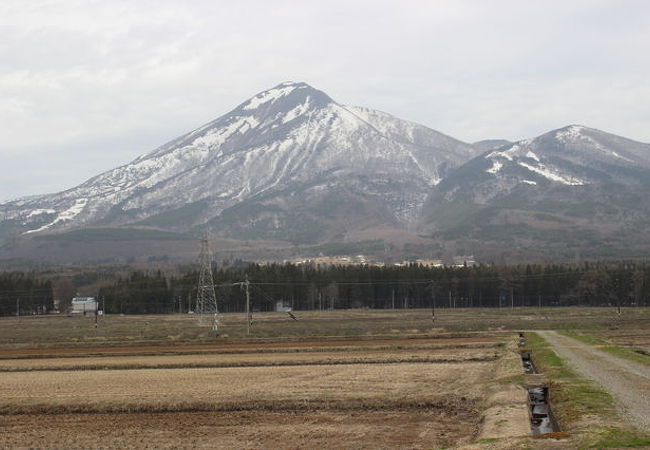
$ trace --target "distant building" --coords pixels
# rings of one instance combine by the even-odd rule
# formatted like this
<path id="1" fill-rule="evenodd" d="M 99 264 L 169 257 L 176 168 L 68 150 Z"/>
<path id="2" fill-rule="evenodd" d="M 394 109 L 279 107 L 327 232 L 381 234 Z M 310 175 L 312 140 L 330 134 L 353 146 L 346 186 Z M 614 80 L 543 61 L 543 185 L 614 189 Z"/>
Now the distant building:
<path id="1" fill-rule="evenodd" d="M 94 315 L 97 314 L 98 308 L 98 301 L 93 297 L 76 297 L 72 299 L 72 314 Z"/>
<path id="2" fill-rule="evenodd" d="M 473 266 L 478 264 L 478 263 L 473 255 L 462 255 L 461 256 L 457 256 L 453 257 L 454 263 L 457 267 L 469 266 Z"/>
<path id="3" fill-rule="evenodd" d="M 385 264 L 372 261 L 363 255 L 358 255 L 356 256 L 322 256 L 307 258 L 301 258 L 290 261 L 294 264 L 299 265 L 310 265 L 333 266 L 357 266 L 361 265 L 382 266 Z"/>
<path id="4" fill-rule="evenodd" d="M 278 300 L 280 301 L 276 301 L 275 310 L 277 312 L 288 312 L 292 311 L 292 307 L 288 304 L 283 301 L 284 300 Z"/>
<path id="5" fill-rule="evenodd" d="M 415 264 L 426 267 L 444 267 L 442 260 L 426 260 L 418 259 L 416 260 L 411 260 L 400 262 L 394 264 L 395 266 L 404 267 L 408 266 L 412 264 Z"/>

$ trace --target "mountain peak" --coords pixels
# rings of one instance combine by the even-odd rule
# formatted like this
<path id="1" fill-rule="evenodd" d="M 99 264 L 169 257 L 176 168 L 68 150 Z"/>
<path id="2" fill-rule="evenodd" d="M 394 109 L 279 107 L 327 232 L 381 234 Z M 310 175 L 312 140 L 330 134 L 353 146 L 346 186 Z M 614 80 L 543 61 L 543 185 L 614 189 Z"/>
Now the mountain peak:
<path id="1" fill-rule="evenodd" d="M 293 81 L 289 80 L 281 83 L 276 86 L 274 88 L 291 86 L 298 87 L 307 87 L 312 88 L 310 85 L 305 82 L 301 81 Z"/>
<path id="2" fill-rule="evenodd" d="M 561 141 L 570 141 L 580 137 L 584 135 L 585 131 L 590 130 L 590 129 L 582 125 L 576 124 L 569 125 L 554 131 L 555 138 Z"/>
<path id="3" fill-rule="evenodd" d="M 477 154 L 473 147 L 420 125 L 366 108 L 347 107 L 334 101 L 325 93 L 304 82 L 286 81 L 251 97 L 226 114 L 164 145 L 126 165 L 101 174 L 68 191 L 1 207 L 0 215 L 16 221 L 12 233 L 51 232 L 99 223 L 121 226 L 125 224 L 155 226 L 184 231 L 208 225 L 221 227 L 223 235 L 275 238 L 293 235 L 293 221 L 308 204 L 313 214 L 312 241 L 339 232 L 336 222 L 327 231 L 321 222 L 335 216 L 327 205 L 339 205 L 342 197 L 362 199 L 367 211 L 372 211 L 372 221 L 392 226 L 411 226 L 430 188 L 452 170 Z M 167 223 L 163 217 L 186 208 L 193 213 Z M 342 213 L 340 224 L 347 220 L 345 209 L 336 209 Z"/>
<path id="4" fill-rule="evenodd" d="M 326 93 L 316 89 L 304 82 L 285 81 L 271 88 L 258 93 L 242 104 L 241 103 L 240 108 L 246 111 L 255 110 L 259 108 L 275 107 L 275 103 L 288 104 L 294 104 L 301 103 L 309 97 L 313 100 L 313 105 L 325 105 L 334 102 Z"/>

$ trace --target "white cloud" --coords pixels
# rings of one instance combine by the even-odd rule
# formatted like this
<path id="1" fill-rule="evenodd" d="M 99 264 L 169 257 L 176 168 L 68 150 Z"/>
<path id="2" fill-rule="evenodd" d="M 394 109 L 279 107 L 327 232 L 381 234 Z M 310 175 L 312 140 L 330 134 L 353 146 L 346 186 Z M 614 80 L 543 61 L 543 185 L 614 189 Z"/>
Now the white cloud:
<path id="1" fill-rule="evenodd" d="M 617 2 L 601 0 L 550 1 L 538 3 L 511 0 L 483 1 L 289 1 L 187 2 L 189 6 L 171 0 L 109 1 L 31 1 L 3 0 L 0 9 L 0 159 L 13 173 L 0 177 L 0 198 L 62 189 L 129 160 L 225 112 L 257 92 L 287 79 L 307 81 L 342 102 L 373 107 L 413 120 L 464 140 L 528 137 L 570 123 L 581 123 L 650 142 L 647 107 L 650 97 L 650 4 L 640 0 Z M 49 161 L 35 183 L 26 161 Z"/>

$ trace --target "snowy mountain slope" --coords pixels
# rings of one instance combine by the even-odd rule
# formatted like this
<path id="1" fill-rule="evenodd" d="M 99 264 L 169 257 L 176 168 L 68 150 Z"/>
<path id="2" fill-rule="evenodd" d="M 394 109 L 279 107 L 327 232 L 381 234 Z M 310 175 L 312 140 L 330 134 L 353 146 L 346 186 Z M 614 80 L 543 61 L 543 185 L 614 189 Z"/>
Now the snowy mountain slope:
<path id="1" fill-rule="evenodd" d="M 650 146 L 579 125 L 572 125 L 567 127 L 547 133 L 533 140 L 524 140 L 491 152 L 484 158 L 491 161 L 492 167 L 487 172 L 496 176 L 502 167 L 520 167 L 535 175 L 547 180 L 569 185 L 581 185 L 610 180 L 615 178 L 618 182 L 634 182 L 634 175 L 625 176 L 625 169 L 650 168 Z"/>
<path id="2" fill-rule="evenodd" d="M 281 196 L 317 179 L 322 181 L 311 186 L 312 193 L 335 192 L 358 197 L 376 209 L 385 209 L 379 214 L 394 225 L 405 226 L 414 222 L 429 189 L 441 180 L 449 171 L 475 156 L 476 150 L 471 146 L 417 124 L 401 120 L 381 112 L 341 105 L 322 92 L 304 83 L 287 82 L 256 95 L 221 117 L 138 158 L 131 163 L 99 175 L 72 189 L 59 193 L 22 199 L 0 205 L 0 235 L 35 234 L 61 231 L 94 225 L 113 226 L 142 224 L 183 232 L 209 222 L 218 227 L 220 215 L 228 209 L 261 197 L 275 198 L 276 208 L 292 208 Z M 254 221 L 256 212 L 242 221 Z M 321 214 L 314 210 L 315 220 Z"/>
<path id="3" fill-rule="evenodd" d="M 650 227 L 650 145 L 575 124 L 515 143 L 502 140 L 482 141 L 469 145 L 428 128 L 379 111 L 339 104 L 324 93 L 304 83 L 287 82 L 253 96 L 225 115 L 150 152 L 125 165 L 99 175 L 72 189 L 50 195 L 34 196 L 0 204 L 0 256 L 21 257 L 20 241 L 34 253 L 60 251 L 76 242 L 74 236 L 83 236 L 84 243 L 102 241 L 101 252 L 113 247 L 108 242 L 122 242 L 122 256 L 130 251 L 139 256 L 136 240 L 180 240 L 205 228 L 237 249 L 237 242 L 261 239 L 290 249 L 292 244 L 348 243 L 351 236 L 394 236 L 397 242 L 417 238 L 423 254 L 431 256 L 432 249 L 463 248 L 462 253 L 481 255 L 481 245 L 496 249 L 529 248 L 536 257 L 551 249 L 591 251 L 595 256 L 641 249 Z M 181 242 L 167 247 L 148 242 L 149 248 L 185 248 Z M 75 255 L 95 255 L 91 245 Z M 57 235 L 65 242 L 57 248 Z M 125 232 L 131 236 L 125 245 Z"/>
<path id="4" fill-rule="evenodd" d="M 483 140 L 472 143 L 473 147 L 483 152 L 490 150 L 495 150 L 501 147 L 508 145 L 512 145 L 514 143 L 508 140 L 498 139 L 486 139 L 488 140 Z"/>
<path id="5" fill-rule="evenodd" d="M 433 188 L 425 206 L 420 225 L 421 229 L 449 238 L 462 237 L 497 242 L 503 246 L 522 245 L 594 247 L 627 247 L 650 228 L 650 202 L 646 194 L 650 185 L 650 145 L 633 141 L 579 125 L 572 125 L 528 140 L 524 140 L 488 151 L 470 161 Z"/>

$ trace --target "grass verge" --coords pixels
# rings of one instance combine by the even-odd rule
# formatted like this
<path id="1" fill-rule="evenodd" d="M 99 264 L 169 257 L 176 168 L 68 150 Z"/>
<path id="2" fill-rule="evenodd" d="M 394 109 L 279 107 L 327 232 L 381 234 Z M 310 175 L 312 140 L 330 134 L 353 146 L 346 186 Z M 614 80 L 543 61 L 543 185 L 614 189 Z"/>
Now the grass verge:
<path id="1" fill-rule="evenodd" d="M 604 339 L 597 337 L 578 333 L 578 332 L 566 330 L 559 330 L 558 333 L 563 335 L 593 346 L 597 346 L 601 350 L 622 358 L 634 361 L 647 366 L 650 366 L 650 357 L 636 352 L 632 349 L 615 345 Z"/>
<path id="2" fill-rule="evenodd" d="M 556 354 L 548 343 L 536 333 L 526 333 L 527 345 L 532 351 L 534 362 L 538 371 L 548 379 L 551 390 L 551 401 L 555 416 L 564 430 L 576 430 L 577 444 L 579 448 L 634 448 L 650 446 L 650 436 L 627 429 L 619 420 L 616 415 L 616 410 L 613 397 L 593 383 L 580 377 L 572 370 L 568 366 L 565 361 Z"/>

